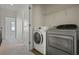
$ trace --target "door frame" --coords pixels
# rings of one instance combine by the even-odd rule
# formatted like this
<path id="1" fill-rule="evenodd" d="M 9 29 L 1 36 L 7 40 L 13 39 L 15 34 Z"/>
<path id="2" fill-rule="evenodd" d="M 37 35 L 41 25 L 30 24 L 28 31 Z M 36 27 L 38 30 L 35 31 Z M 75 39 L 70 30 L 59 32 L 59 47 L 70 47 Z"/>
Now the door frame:
<path id="1" fill-rule="evenodd" d="M 33 48 L 33 32 L 32 28 L 33 30 L 32 21 L 32 4 L 29 4 L 29 8 L 28 6 L 29 10 L 29 50 L 31 51 Z"/>
<path id="2" fill-rule="evenodd" d="M 6 18 L 15 18 L 15 40 L 16 38 L 16 17 L 6 16 L 4 18 L 4 38 L 5 36 L 4 40 L 6 40 Z"/>

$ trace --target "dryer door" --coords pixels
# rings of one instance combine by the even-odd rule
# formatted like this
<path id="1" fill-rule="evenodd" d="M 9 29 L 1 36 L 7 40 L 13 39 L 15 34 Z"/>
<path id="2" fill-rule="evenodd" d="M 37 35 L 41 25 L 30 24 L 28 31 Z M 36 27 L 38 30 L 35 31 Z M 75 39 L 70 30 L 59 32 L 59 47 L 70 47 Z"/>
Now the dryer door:
<path id="1" fill-rule="evenodd" d="M 37 44 L 39 44 L 43 42 L 43 35 L 39 32 L 35 32 L 33 36 L 34 42 Z"/>

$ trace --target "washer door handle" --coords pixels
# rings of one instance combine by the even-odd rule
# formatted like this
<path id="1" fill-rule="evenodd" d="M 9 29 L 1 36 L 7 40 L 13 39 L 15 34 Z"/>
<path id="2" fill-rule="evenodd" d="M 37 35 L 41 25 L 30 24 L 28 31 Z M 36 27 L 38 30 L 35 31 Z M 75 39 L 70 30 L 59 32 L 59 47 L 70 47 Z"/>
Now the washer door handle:
<path id="1" fill-rule="evenodd" d="M 43 41 L 43 35 L 41 33 L 41 45 Z"/>

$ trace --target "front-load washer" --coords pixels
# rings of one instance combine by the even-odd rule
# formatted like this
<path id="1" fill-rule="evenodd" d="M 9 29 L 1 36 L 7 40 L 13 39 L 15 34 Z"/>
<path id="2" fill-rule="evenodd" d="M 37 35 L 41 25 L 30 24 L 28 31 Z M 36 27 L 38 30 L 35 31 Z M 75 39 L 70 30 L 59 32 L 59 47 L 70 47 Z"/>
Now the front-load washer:
<path id="1" fill-rule="evenodd" d="M 34 49 L 35 49 L 41 53 L 44 54 L 46 54 L 46 32 L 48 28 L 46 26 L 43 26 L 35 28 L 33 33 L 33 37 Z"/>

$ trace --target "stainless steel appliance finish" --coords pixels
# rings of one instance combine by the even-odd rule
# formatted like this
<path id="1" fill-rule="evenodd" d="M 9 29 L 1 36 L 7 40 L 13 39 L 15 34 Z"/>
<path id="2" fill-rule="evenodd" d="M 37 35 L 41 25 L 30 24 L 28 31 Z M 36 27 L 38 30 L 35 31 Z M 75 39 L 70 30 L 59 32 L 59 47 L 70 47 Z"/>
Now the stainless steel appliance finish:
<path id="1" fill-rule="evenodd" d="M 75 30 L 61 30 L 53 29 L 49 29 L 47 32 L 47 39 L 46 52 L 47 55 L 72 55 L 77 54 L 77 40 L 78 42 L 77 37 L 77 32 L 79 31 Z"/>

